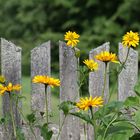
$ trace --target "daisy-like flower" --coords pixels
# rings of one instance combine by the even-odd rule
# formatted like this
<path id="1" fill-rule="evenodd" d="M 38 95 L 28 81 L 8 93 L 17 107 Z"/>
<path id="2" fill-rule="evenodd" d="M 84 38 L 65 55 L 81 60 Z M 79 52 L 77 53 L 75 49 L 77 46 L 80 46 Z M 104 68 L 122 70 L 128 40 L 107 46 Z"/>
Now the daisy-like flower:
<path id="1" fill-rule="evenodd" d="M 106 63 L 109 62 L 119 63 L 118 59 L 115 53 L 111 53 L 107 51 L 102 51 L 101 53 L 96 55 L 95 57 L 96 59 Z"/>
<path id="2" fill-rule="evenodd" d="M 137 32 L 133 32 L 131 31 L 129 32 L 128 32 L 124 35 L 122 41 L 123 39 L 122 43 L 124 47 L 137 47 L 138 44 L 139 46 L 139 34 Z"/>
<path id="3" fill-rule="evenodd" d="M 76 105 L 80 110 L 84 110 L 85 111 L 89 109 L 91 107 L 98 107 L 103 106 L 103 102 L 104 102 L 101 96 L 99 97 L 95 97 L 94 99 L 91 95 L 90 97 L 80 98 L 80 101 L 76 103 Z"/>
<path id="4" fill-rule="evenodd" d="M 64 40 L 68 41 L 67 42 L 67 46 L 75 47 L 79 41 L 79 39 L 80 35 L 79 35 L 75 32 L 68 31 L 68 33 L 67 31 L 65 35 L 64 36 Z"/>
<path id="5" fill-rule="evenodd" d="M 0 83 L 5 83 L 5 81 L 6 81 L 4 76 L 2 75 L 0 75 Z"/>
<path id="6" fill-rule="evenodd" d="M 56 86 L 60 86 L 60 80 L 58 79 L 53 78 L 48 76 L 42 75 L 38 75 L 34 77 L 32 81 L 34 83 L 39 83 L 51 86 L 52 87 Z"/>
<path id="7" fill-rule="evenodd" d="M 87 67 L 89 69 L 92 71 L 98 70 L 98 63 L 91 59 L 91 60 L 86 59 L 86 60 L 83 61 L 83 62 Z"/>
<path id="8" fill-rule="evenodd" d="M 12 85 L 12 83 L 9 83 L 7 86 L 0 84 L 0 94 L 3 95 L 4 95 L 5 91 L 6 92 L 18 91 L 22 88 L 21 87 L 18 83 L 17 85 Z"/>

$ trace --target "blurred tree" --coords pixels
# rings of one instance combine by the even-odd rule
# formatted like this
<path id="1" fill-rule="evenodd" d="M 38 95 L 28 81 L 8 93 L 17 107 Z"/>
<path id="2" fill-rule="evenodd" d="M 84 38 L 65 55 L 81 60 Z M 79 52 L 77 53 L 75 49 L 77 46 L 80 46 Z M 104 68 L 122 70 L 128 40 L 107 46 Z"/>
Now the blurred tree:
<path id="1" fill-rule="evenodd" d="M 111 1 L 103 0 L 82 0 L 78 1 L 74 0 L 10 0 L 8 1 L 4 0 L 0 0 L 0 20 L 1 18 L 0 27 L 0 36 L 8 39 L 12 40 L 18 44 L 23 47 L 23 65 L 29 67 L 29 54 L 30 49 L 36 46 L 44 41 L 51 40 L 53 41 L 52 55 L 53 57 L 52 61 L 54 62 L 53 65 L 54 70 L 58 70 L 58 48 L 56 43 L 59 40 L 63 40 L 63 36 L 67 30 L 71 30 L 75 31 L 81 35 L 80 42 L 78 46 L 82 52 L 82 58 L 88 57 L 86 55 L 90 49 L 98 46 L 107 41 L 111 41 L 111 50 L 117 51 L 117 44 L 121 39 L 123 34 L 127 31 L 131 30 L 140 32 L 140 19 L 139 15 L 140 11 L 140 1 L 136 0 L 115 0 Z M 28 74 L 30 70 L 25 67 L 24 74 Z"/>

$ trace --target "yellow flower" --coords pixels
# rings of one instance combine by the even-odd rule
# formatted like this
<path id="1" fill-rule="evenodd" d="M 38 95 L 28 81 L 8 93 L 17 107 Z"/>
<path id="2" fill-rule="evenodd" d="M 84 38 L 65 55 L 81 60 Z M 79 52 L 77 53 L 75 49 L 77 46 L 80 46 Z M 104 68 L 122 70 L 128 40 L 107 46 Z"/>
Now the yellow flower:
<path id="1" fill-rule="evenodd" d="M 67 46 L 70 46 L 75 47 L 79 41 L 78 39 L 80 36 L 75 32 L 68 31 L 68 33 L 67 31 L 65 35 L 64 36 L 64 40 L 68 41 L 67 44 Z"/>
<path id="2" fill-rule="evenodd" d="M 9 83 L 7 86 L 0 84 L 0 94 L 2 95 L 6 92 L 18 91 L 22 88 L 21 87 L 18 83 L 17 85 L 12 85 L 12 83 Z"/>
<path id="3" fill-rule="evenodd" d="M 122 43 L 124 47 L 128 46 L 126 47 L 132 47 L 130 46 L 135 47 L 138 45 L 139 45 L 139 34 L 136 32 L 135 32 L 129 31 L 131 32 L 127 32 L 123 37 L 123 39 Z"/>
<path id="4" fill-rule="evenodd" d="M 58 79 L 53 78 L 48 76 L 42 75 L 38 75 L 34 77 L 32 81 L 34 83 L 40 83 L 48 85 L 52 86 L 50 87 L 56 86 L 60 86 L 60 80 Z"/>
<path id="5" fill-rule="evenodd" d="M 0 83 L 5 83 L 5 81 L 6 81 L 4 76 L 0 75 Z"/>
<path id="6" fill-rule="evenodd" d="M 88 68 L 89 69 L 92 71 L 97 70 L 98 70 L 98 63 L 91 59 L 91 60 L 86 59 L 86 60 L 83 61 L 83 62 Z"/>
<path id="7" fill-rule="evenodd" d="M 98 107 L 103 105 L 103 100 L 101 96 L 99 97 L 92 98 L 92 96 L 88 97 L 82 98 L 80 98 L 80 101 L 76 103 L 76 106 L 80 109 L 85 111 L 89 109 L 91 107 Z"/>
<path id="8" fill-rule="evenodd" d="M 6 87 L 4 87 L 1 83 L 0 85 L 0 95 L 4 95 L 5 91 L 6 91 Z"/>
<path id="9" fill-rule="evenodd" d="M 107 51 L 104 51 L 94 57 L 97 58 L 95 59 L 105 62 L 110 62 L 119 63 L 118 59 L 115 53 L 111 53 Z"/>

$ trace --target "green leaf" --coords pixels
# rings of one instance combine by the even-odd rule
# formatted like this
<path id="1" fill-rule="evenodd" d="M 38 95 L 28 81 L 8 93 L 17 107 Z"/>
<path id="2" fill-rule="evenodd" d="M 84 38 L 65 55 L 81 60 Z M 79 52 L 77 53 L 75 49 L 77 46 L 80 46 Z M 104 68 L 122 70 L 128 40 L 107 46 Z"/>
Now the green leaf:
<path id="1" fill-rule="evenodd" d="M 140 97 L 140 83 L 139 83 L 135 85 L 134 90 L 136 94 Z"/>
<path id="2" fill-rule="evenodd" d="M 45 140 L 51 140 L 53 133 L 53 131 L 48 129 L 48 124 L 44 124 L 40 129 L 41 131 L 41 135 L 44 139 Z"/>
<path id="3" fill-rule="evenodd" d="M 17 134 L 17 140 L 25 140 L 25 138 L 24 134 L 20 128 L 17 128 L 17 132 L 16 130 Z"/>
<path id="4" fill-rule="evenodd" d="M 101 108 L 97 109 L 99 110 L 95 112 L 94 115 L 96 119 L 101 119 L 105 117 L 107 115 L 115 113 L 116 115 L 116 113 L 120 113 L 120 111 L 123 107 L 123 102 L 119 101 L 115 101 L 111 102 L 105 105 Z"/>
<path id="5" fill-rule="evenodd" d="M 62 102 L 59 106 L 59 110 L 62 110 L 65 116 L 68 115 L 70 110 L 73 109 L 73 108 L 75 104 L 76 103 L 74 103 L 70 101 L 66 101 Z"/>
<path id="6" fill-rule="evenodd" d="M 138 106 L 140 104 L 139 99 L 136 95 L 135 97 L 129 97 L 125 100 L 124 105 L 128 107 Z"/>
<path id="7" fill-rule="evenodd" d="M 85 113 L 79 112 L 73 112 L 75 113 L 70 113 L 70 114 L 80 118 L 83 120 L 84 120 L 88 123 L 92 124 L 93 126 L 93 123 L 89 115 Z"/>
<path id="8" fill-rule="evenodd" d="M 140 140 L 140 133 L 138 133 L 134 134 L 132 137 L 131 136 L 129 140 Z"/>
<path id="9" fill-rule="evenodd" d="M 130 138 L 134 133 L 134 131 L 132 125 L 128 124 L 130 123 L 124 122 L 116 122 L 112 124 L 109 128 L 106 134 L 106 136 L 105 140 L 129 140 L 129 136 Z M 99 140 L 103 139 L 102 138 L 103 133 L 104 133 L 106 128 L 102 129 L 102 132 L 100 132 Z"/>
<path id="10" fill-rule="evenodd" d="M 29 122 L 30 123 L 34 123 L 36 120 L 35 114 L 33 113 L 27 115 L 27 119 Z"/>
<path id="11" fill-rule="evenodd" d="M 133 115 L 133 119 L 135 123 L 135 125 L 136 123 L 139 128 L 140 126 L 140 110 L 137 110 L 135 113 L 134 117 Z"/>

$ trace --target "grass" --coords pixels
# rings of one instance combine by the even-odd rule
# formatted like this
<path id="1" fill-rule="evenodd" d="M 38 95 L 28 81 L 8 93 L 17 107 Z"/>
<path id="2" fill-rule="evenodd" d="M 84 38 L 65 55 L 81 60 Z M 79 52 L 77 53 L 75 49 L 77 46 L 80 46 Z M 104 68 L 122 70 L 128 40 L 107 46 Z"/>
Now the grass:
<path id="1" fill-rule="evenodd" d="M 26 116 L 28 114 L 31 113 L 31 93 L 30 95 L 31 91 L 31 87 L 30 89 L 31 85 L 31 81 L 30 77 L 23 77 L 22 80 L 22 88 L 23 94 L 26 98 L 24 101 L 24 98 L 22 103 L 23 109 L 23 111 Z M 55 93 L 54 89 L 52 89 L 51 98 L 51 111 L 52 109 L 51 116 L 51 121 L 55 123 L 58 123 L 59 121 L 59 113 L 58 108 L 59 100 L 57 96 L 54 96 L 54 94 L 58 94 L 56 93 L 53 94 L 54 91 Z"/>
<path id="2" fill-rule="evenodd" d="M 24 77 L 26 76 L 22 77 L 22 94 L 25 98 L 22 99 L 22 109 L 25 116 L 26 116 L 26 115 L 31 113 L 31 81 L 30 77 Z M 58 96 L 54 96 L 52 92 L 51 100 L 52 108 L 50 108 L 54 111 L 50 114 L 52 115 L 51 120 L 53 122 L 57 124 L 58 124 L 59 120 L 59 114 L 58 107 L 59 101 Z M 1 110 L 0 114 L 2 117 L 2 106 L 1 104 L 0 109 Z M 0 98 L 0 105 L 2 102 L 2 98 Z M 54 89 L 51 91 L 54 92 Z"/>

